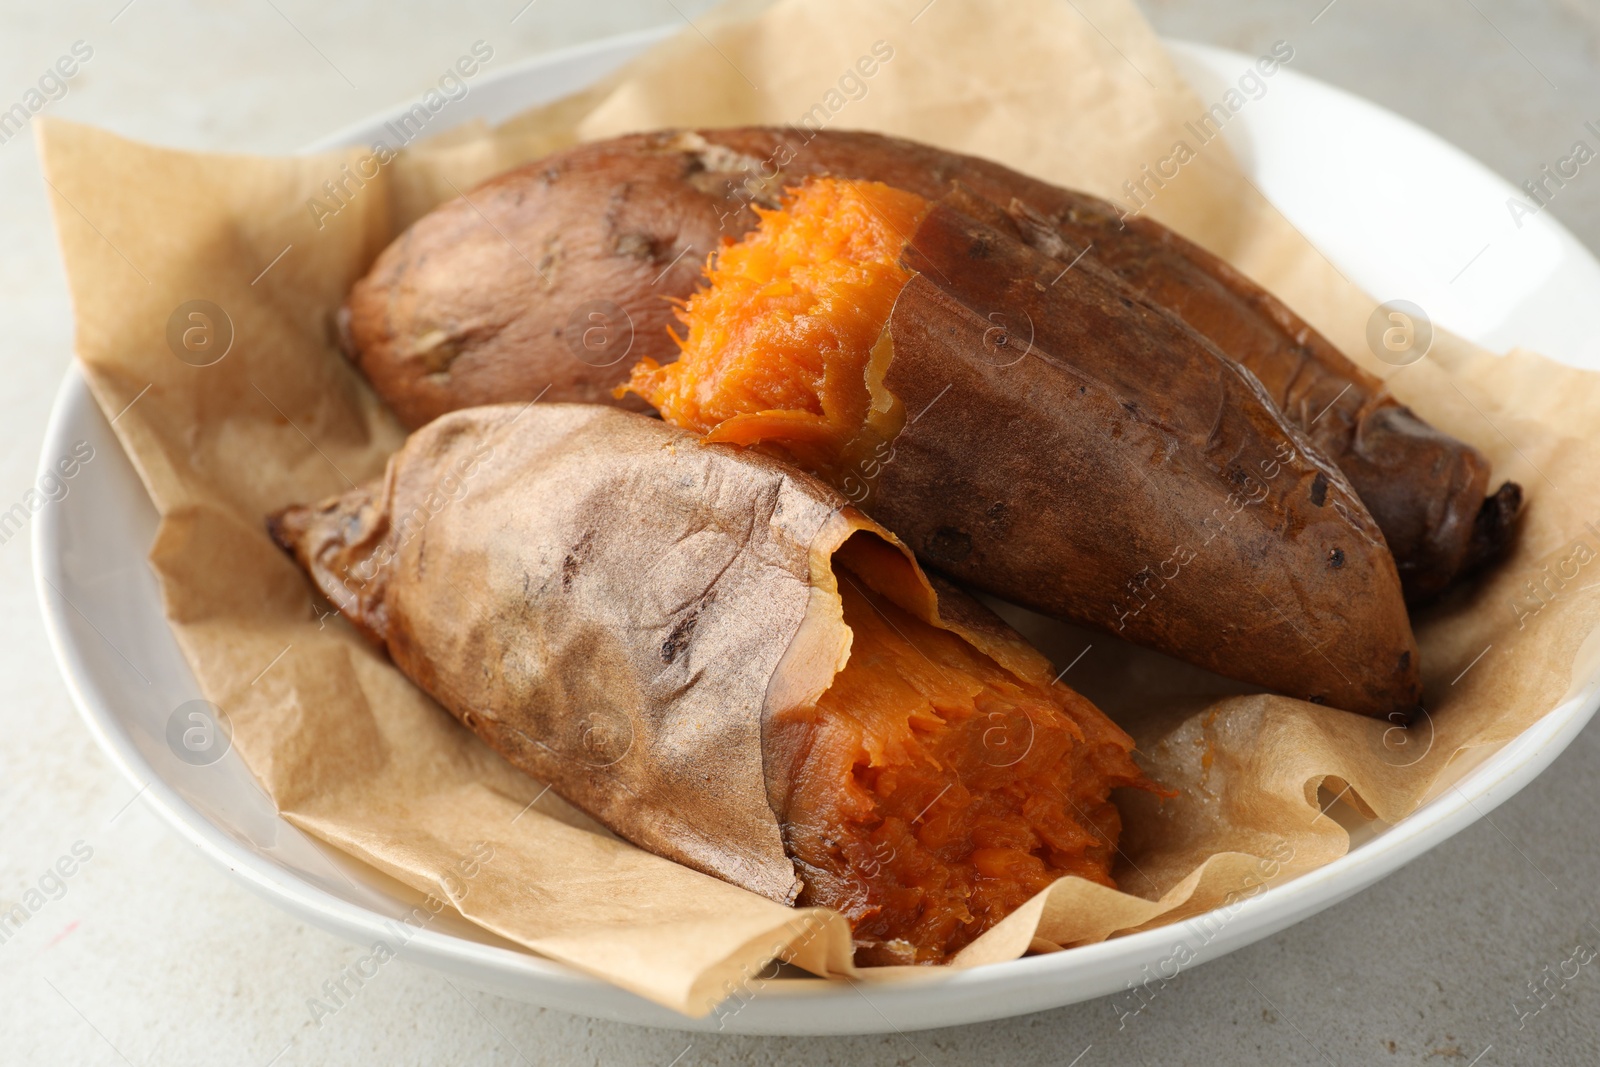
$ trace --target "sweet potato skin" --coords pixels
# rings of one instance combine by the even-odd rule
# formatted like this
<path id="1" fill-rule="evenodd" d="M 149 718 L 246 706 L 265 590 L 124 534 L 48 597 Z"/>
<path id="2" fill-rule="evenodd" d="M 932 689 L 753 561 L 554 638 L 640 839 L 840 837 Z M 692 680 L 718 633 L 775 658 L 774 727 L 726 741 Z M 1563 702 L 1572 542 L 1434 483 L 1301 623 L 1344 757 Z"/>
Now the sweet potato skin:
<path id="1" fill-rule="evenodd" d="M 1427 426 L 1282 303 L 1216 257 L 1147 218 L 1123 219 L 1113 205 L 980 159 L 873 133 L 750 127 L 637 135 L 585 146 L 509 173 L 424 219 L 388 250 L 353 292 L 344 312 L 346 348 L 409 427 L 471 404 L 545 398 L 604 402 L 638 357 L 673 358 L 667 297 L 682 299 L 694 290 L 700 260 L 723 239 L 736 239 L 757 222 L 752 206 L 775 207 L 782 185 L 812 175 L 872 179 L 937 200 L 958 181 L 1008 213 L 1022 238 L 1045 253 L 1070 262 L 1084 251 L 1175 313 L 1262 380 L 1273 400 L 1349 478 L 1385 535 L 1410 600 L 1427 601 L 1462 573 L 1497 555 L 1512 536 L 1521 491 L 1510 482 L 1485 502 L 1489 464 L 1476 450 Z M 549 255 L 552 274 L 539 278 L 525 262 Z M 585 329 L 607 342 L 596 352 L 582 344 Z M 617 205 L 654 205 L 655 214 L 612 210 Z"/>
<path id="2" fill-rule="evenodd" d="M 1058 283 L 1059 263 L 940 203 L 924 219 L 904 257 L 915 273 L 898 299 L 887 329 L 894 348 L 883 385 L 904 407 L 908 418 L 891 447 L 862 470 L 868 511 L 899 533 L 930 564 L 982 589 L 1055 616 L 1083 621 L 1227 675 L 1319 703 L 1376 716 L 1409 716 L 1420 696 L 1419 659 L 1393 561 L 1376 526 L 1345 478 L 1277 412 L 1257 381 L 1175 318 L 1098 266 L 1080 264 L 1071 285 Z"/>
<path id="3" fill-rule="evenodd" d="M 767 799 L 760 721 L 764 695 L 811 602 L 810 543 L 839 514 L 839 500 L 819 483 L 759 456 L 698 447 L 690 436 L 634 414 L 592 405 L 478 407 L 437 420 L 408 440 L 380 485 L 358 488 L 320 506 L 291 508 L 269 520 L 269 530 L 348 620 L 380 643 L 400 669 L 497 751 L 622 836 L 659 855 L 789 904 L 801 888 Z M 618 503 L 648 496 L 648 507 Z"/>
<path id="4" fill-rule="evenodd" d="M 746 161 L 727 153 L 685 154 L 674 135 L 647 134 L 577 148 L 494 178 L 422 218 L 386 249 L 353 288 L 339 317 L 343 347 L 410 430 L 449 411 L 486 404 L 530 400 L 618 403 L 610 394 L 641 354 L 671 352 L 672 299 L 693 291 L 706 259 L 724 234 L 754 227 L 757 217 L 729 185 Z M 622 405 L 645 410 L 636 399 Z"/>
<path id="5" fill-rule="evenodd" d="M 1383 382 L 1356 365 L 1282 302 L 1219 258 L 1152 220 L 1141 217 L 1122 218 L 1111 205 L 1086 195 L 1047 187 L 1028 191 L 1029 204 L 1013 199 L 1008 210 L 1024 239 L 1049 255 L 1070 258 L 1086 247 L 1107 267 L 1175 313 L 1256 375 L 1278 407 L 1339 465 L 1379 523 L 1397 563 L 1408 600 L 1421 603 L 1436 597 L 1460 574 L 1488 561 L 1505 547 L 1520 504 L 1520 489 L 1512 482 L 1486 501 L 1490 462 L 1475 449 L 1431 427 L 1389 394 Z"/>

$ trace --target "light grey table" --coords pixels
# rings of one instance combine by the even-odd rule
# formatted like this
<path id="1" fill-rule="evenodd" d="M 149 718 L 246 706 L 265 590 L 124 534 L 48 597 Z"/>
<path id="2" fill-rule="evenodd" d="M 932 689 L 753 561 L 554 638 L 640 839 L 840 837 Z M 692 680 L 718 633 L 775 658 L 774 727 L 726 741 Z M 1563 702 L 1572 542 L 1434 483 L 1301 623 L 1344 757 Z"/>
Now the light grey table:
<path id="1" fill-rule="evenodd" d="M 17 899 L 75 845 L 92 854 L 22 935 L 0 946 L 0 1064 L 155 1064 L 490 1063 L 747 1064 L 1239 1064 L 1591 1064 L 1600 1062 L 1600 959 L 1546 995 L 1548 1006 L 1527 1018 L 1529 985 L 1556 972 L 1577 946 L 1600 946 L 1600 799 L 1589 791 L 1600 766 L 1600 733 L 1591 728 L 1534 784 L 1492 816 L 1357 898 L 1252 947 L 1181 976 L 1123 1031 L 1106 1001 L 988 1025 L 896 1036 L 796 1041 L 696 1036 L 587 1021 L 453 988 L 435 974 L 401 962 L 365 985 L 347 1009 L 315 1026 L 305 1002 L 361 950 L 296 921 L 245 891 L 166 831 L 100 755 L 72 709 L 39 629 L 25 532 L 0 543 L 0 902 Z M 285 152 L 422 89 L 474 39 L 493 42 L 496 66 L 575 42 L 695 15 L 704 2 L 536 0 L 444 4 L 262 0 L 231 8 L 170 0 L 10 3 L 0 8 L 0 110 L 10 106 L 79 40 L 94 53 L 46 110 L 158 142 L 193 148 Z M 1568 152 L 1588 119 L 1600 119 L 1600 9 L 1593 0 L 1412 0 L 1403 7 L 1374 0 L 1144 0 L 1160 32 L 1259 53 L 1280 37 L 1295 42 L 1297 69 L 1367 96 L 1439 132 L 1518 184 Z M 70 309 L 30 136 L 0 143 L 0 496 L 8 505 L 30 486 L 49 403 L 70 356 Z M 1562 190 L 1551 210 L 1592 247 L 1600 247 L 1600 162 Z"/>

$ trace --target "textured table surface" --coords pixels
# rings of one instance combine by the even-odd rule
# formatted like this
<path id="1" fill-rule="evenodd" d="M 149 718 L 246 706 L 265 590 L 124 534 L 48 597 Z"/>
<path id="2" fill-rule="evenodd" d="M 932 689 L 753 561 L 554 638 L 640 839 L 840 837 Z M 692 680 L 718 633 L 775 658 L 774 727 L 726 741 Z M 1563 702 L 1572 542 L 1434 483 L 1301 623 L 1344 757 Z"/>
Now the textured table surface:
<path id="1" fill-rule="evenodd" d="M 884 1037 L 802 1040 L 699 1036 L 601 1023 L 455 989 L 434 973 L 402 961 L 365 985 L 347 1009 L 316 1027 L 304 1006 L 322 982 L 361 954 L 357 947 L 300 923 L 249 893 L 177 839 L 139 802 L 92 743 L 51 661 L 32 592 L 27 531 L 0 545 L 0 901 L 16 900 L 76 844 L 93 854 L 19 936 L 0 946 L 0 1062 L 23 1064 L 432 1064 L 918 1064 L 930 1067 L 987 1062 L 1041 1064 L 1589 1064 L 1600 1062 L 1600 963 L 1583 966 L 1530 1015 L 1529 987 L 1600 942 L 1600 801 L 1590 784 L 1600 769 L 1600 731 L 1592 726 L 1539 780 L 1492 815 L 1365 893 L 1273 937 L 1180 977 L 1123 1030 L 1105 1000 L 999 1023 Z M 148 0 L 25 4 L 0 5 L 0 111 L 14 102 L 80 40 L 94 53 L 46 110 L 168 145 L 282 153 L 420 91 L 473 39 L 492 41 L 497 66 L 601 35 L 692 18 L 706 4 L 667 0 L 326 3 L 292 0 L 224 5 Z M 1281 37 L 1295 41 L 1296 69 L 1359 93 L 1431 128 L 1518 184 L 1569 153 L 1586 120 L 1600 120 L 1600 8 L 1591 0 L 1413 0 L 1403 8 L 1376 0 L 1142 0 L 1160 32 L 1257 53 Z M 9 505 L 30 486 L 50 402 L 70 358 L 71 312 L 31 137 L 0 143 L 0 497 Z M 1584 168 L 1551 208 L 1591 248 L 1600 247 L 1600 169 Z"/>

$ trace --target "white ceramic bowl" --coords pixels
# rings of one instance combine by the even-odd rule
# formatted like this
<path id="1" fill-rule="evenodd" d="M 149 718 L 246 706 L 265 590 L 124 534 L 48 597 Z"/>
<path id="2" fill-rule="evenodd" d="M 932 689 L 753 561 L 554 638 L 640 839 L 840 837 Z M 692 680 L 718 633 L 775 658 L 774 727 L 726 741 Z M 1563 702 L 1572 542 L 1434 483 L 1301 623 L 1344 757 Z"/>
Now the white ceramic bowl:
<path id="1" fill-rule="evenodd" d="M 35 563 L 39 595 L 53 648 L 88 727 L 145 802 L 205 854 L 271 901 L 312 923 L 365 944 L 386 935 L 383 923 L 416 903 L 412 891 L 307 837 L 280 819 L 235 752 L 207 767 L 178 760 L 165 740 L 169 716 L 200 692 L 164 621 L 158 587 L 145 559 L 155 531 L 155 510 L 76 368 L 61 388 L 42 453 L 47 466 L 85 440 L 96 456 L 36 522 Z M 1436 321 L 1493 347 L 1523 343 L 1570 363 L 1599 368 L 1600 264 L 1545 214 L 1513 228 L 1504 202 L 1516 192 L 1456 149 L 1386 111 L 1285 69 L 1227 126 L 1229 140 L 1258 185 L 1359 284 L 1383 298 L 1404 297 L 1430 310 Z M 1115 992 L 1171 953 L 1179 931 L 1158 929 L 1086 947 L 963 971 L 937 973 L 912 984 L 841 984 L 788 975 L 769 982 L 745 1008 L 722 1020 L 693 1021 L 560 965 L 520 951 L 463 921 L 443 918 L 409 942 L 405 955 L 492 992 L 571 1012 L 656 1026 L 773 1034 L 840 1034 L 929 1028 L 1018 1015 Z M 1598 678 L 1588 678 L 1534 728 L 1486 758 L 1460 783 L 1393 827 L 1359 828 L 1348 856 L 1244 902 L 1200 955 L 1206 960 L 1262 938 L 1357 892 L 1471 823 L 1525 785 L 1564 748 L 1595 710 Z M 450 121 L 495 120 L 586 85 L 664 35 L 652 30 L 549 56 L 482 80 L 449 113 Z M 1174 52 L 1204 99 L 1213 99 L 1248 66 L 1247 56 L 1176 43 Z M 391 115 L 381 115 L 315 147 L 368 143 Z"/>

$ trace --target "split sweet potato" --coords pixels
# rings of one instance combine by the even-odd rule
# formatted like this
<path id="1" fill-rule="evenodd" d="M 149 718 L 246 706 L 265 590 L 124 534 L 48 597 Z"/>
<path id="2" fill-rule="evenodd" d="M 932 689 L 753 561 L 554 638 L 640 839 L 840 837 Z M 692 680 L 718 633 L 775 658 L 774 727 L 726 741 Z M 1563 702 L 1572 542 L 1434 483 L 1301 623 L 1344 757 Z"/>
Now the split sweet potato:
<path id="1" fill-rule="evenodd" d="M 952 587 L 931 584 L 899 542 L 818 481 L 751 450 L 701 445 L 692 434 L 639 415 L 593 405 L 483 407 L 443 417 L 412 436 L 378 484 L 273 516 L 269 529 L 347 619 L 386 649 L 396 665 L 505 757 L 636 845 L 785 903 L 833 907 L 852 921 L 860 963 L 940 963 L 1056 878 L 1074 874 L 1107 885 L 1120 822 L 1109 791 L 1125 785 L 1151 788 L 1131 759 L 1132 741 L 1089 702 L 1053 680 L 1050 664 L 991 613 Z"/>
<path id="2" fill-rule="evenodd" d="M 1053 615 L 1094 625 L 1229 676 L 1321 703 L 1376 716 L 1408 716 L 1420 697 L 1419 662 L 1395 567 L 1380 532 L 1343 476 L 1273 406 L 1256 379 L 1173 316 L 1093 262 L 1080 265 L 1066 286 L 1059 262 L 949 206 L 876 183 L 815 179 L 712 264 L 709 287 L 691 297 L 681 315 L 688 332 L 676 362 L 640 361 L 629 384 L 671 421 L 718 441 L 758 447 L 809 468 L 847 492 L 937 568 L 986 591 Z"/>
<path id="3" fill-rule="evenodd" d="M 1277 299 L 1215 257 L 1147 218 L 1123 219 L 1112 204 L 1051 185 L 986 160 L 868 133 L 749 127 L 635 135 L 575 148 L 503 175 L 423 218 L 389 248 L 353 291 L 342 315 L 345 348 L 409 427 L 472 404 L 533 399 L 603 401 L 640 357 L 663 361 L 673 353 L 669 300 L 687 298 L 700 278 L 700 263 L 725 240 L 737 239 L 757 224 L 756 207 L 775 208 L 785 186 L 812 174 L 876 180 L 930 199 L 940 199 L 956 181 L 997 205 L 1021 240 L 1065 263 L 1096 259 L 1157 304 L 1174 312 L 1262 381 L 1275 404 L 1345 473 L 1383 532 L 1409 598 L 1423 601 L 1501 551 L 1512 535 L 1521 491 L 1509 482 L 1485 501 L 1489 464 L 1476 450 L 1427 426 Z"/>

